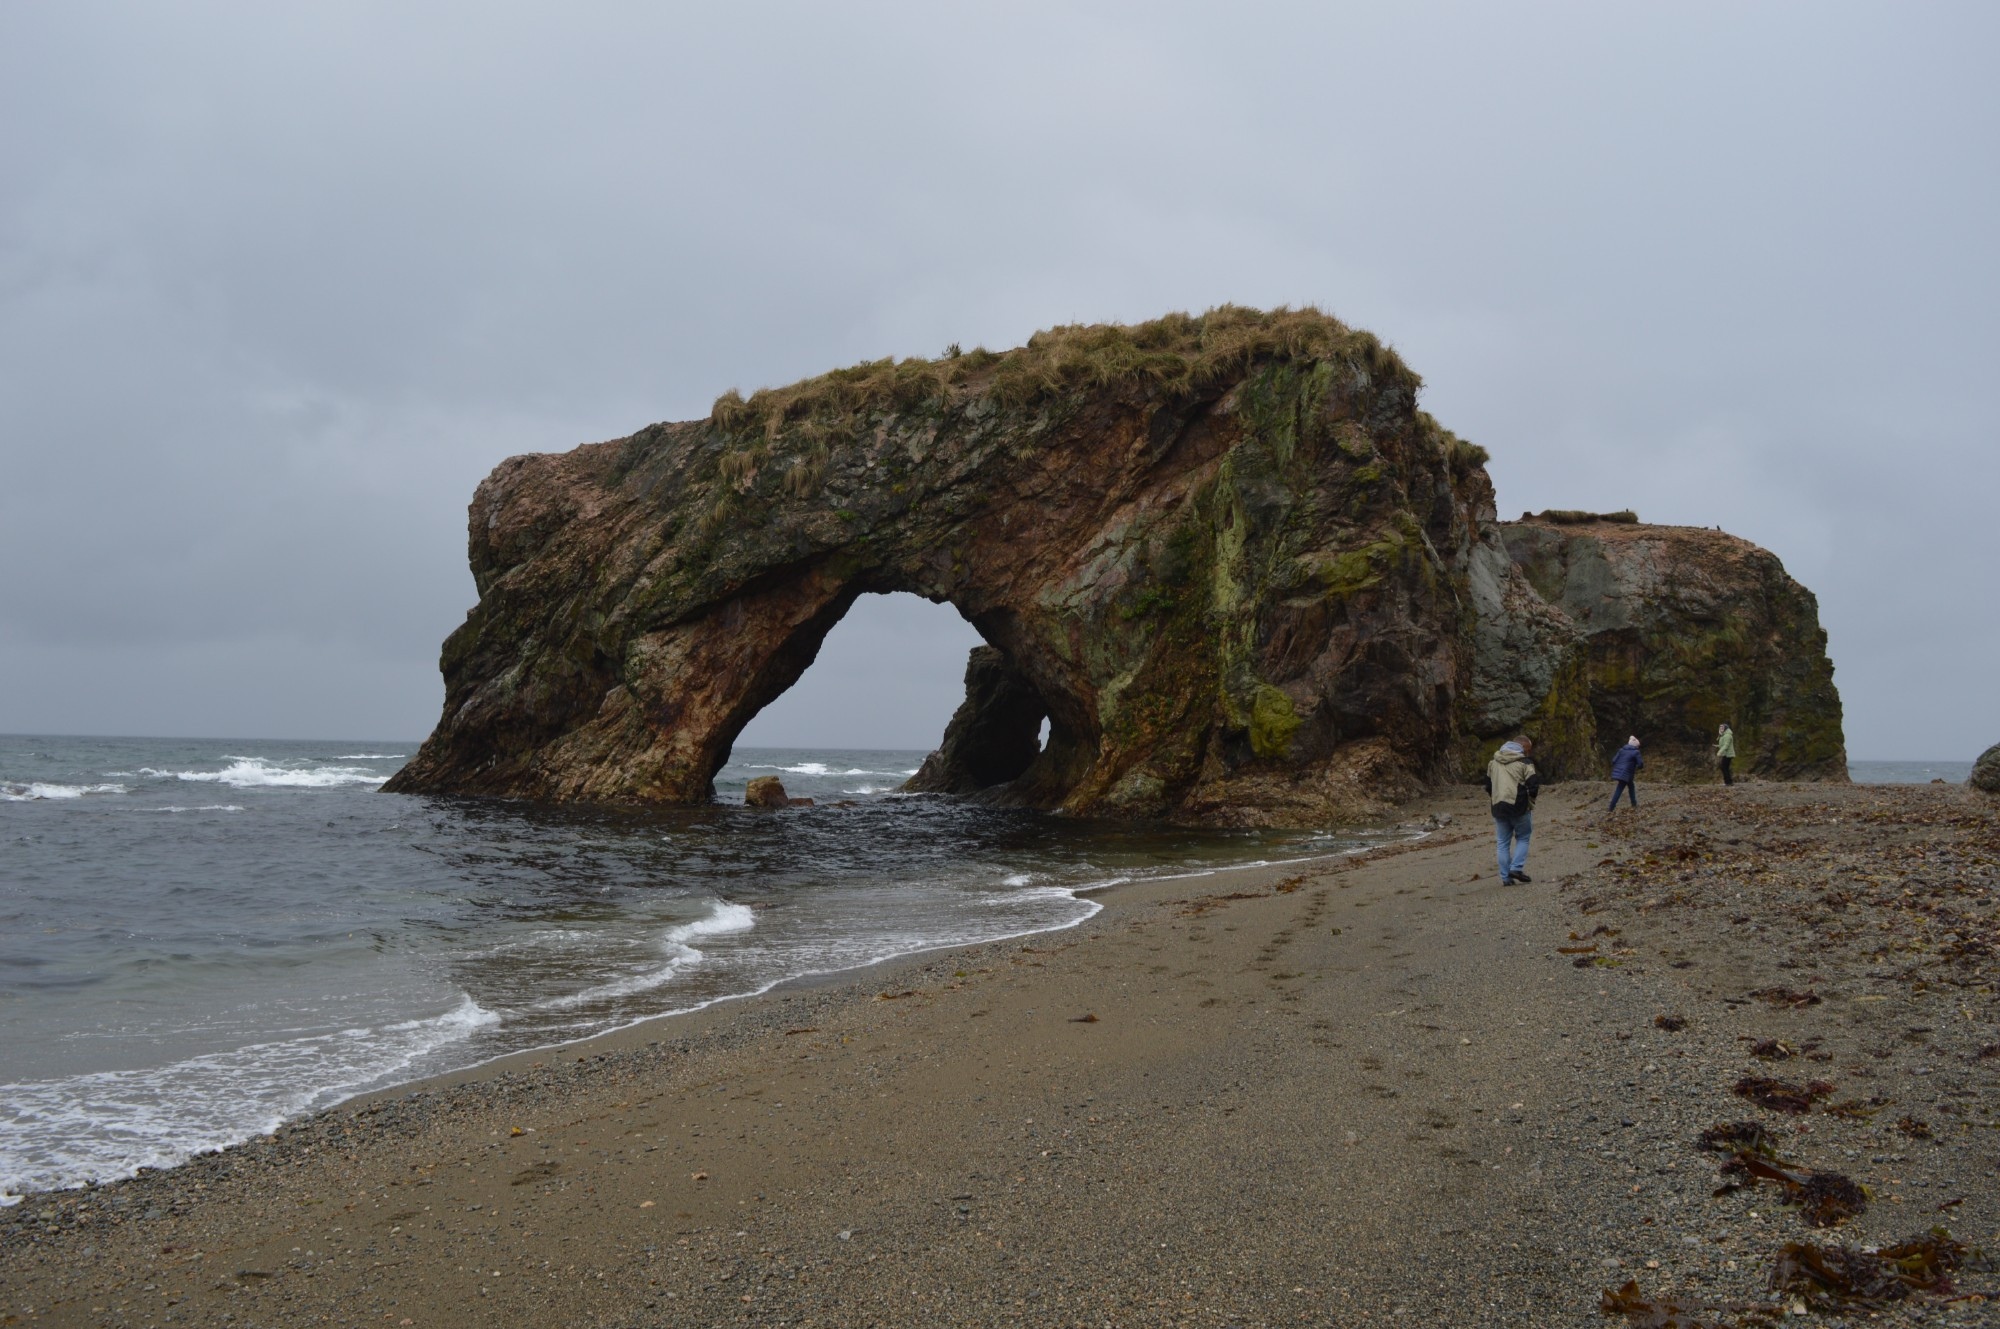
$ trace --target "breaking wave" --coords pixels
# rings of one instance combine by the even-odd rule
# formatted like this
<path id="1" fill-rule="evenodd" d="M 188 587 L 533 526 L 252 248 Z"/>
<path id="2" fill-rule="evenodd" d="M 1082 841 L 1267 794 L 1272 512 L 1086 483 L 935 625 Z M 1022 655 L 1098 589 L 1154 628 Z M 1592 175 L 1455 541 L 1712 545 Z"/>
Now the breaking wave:
<path id="1" fill-rule="evenodd" d="M 48 782 L 0 782 L 0 801 L 30 801 L 48 799 L 73 799 L 92 795 L 121 794 L 129 792 L 127 785 L 112 783 L 78 785 Z"/>
<path id="2" fill-rule="evenodd" d="M 437 1016 L 264 1043 L 186 1059 L 162 1067 L 90 1073 L 51 1080 L 0 1085 L 0 1134 L 8 1139 L 0 1194 L 10 1195 L 132 1175 L 141 1167 L 162 1167 L 269 1132 L 288 1119 L 390 1081 L 430 1053 L 498 1022 L 498 1017 L 464 995 L 456 1007 Z"/>
<path id="3" fill-rule="evenodd" d="M 636 995 L 661 987 L 704 958 L 703 952 L 691 943 L 701 937 L 746 931 L 754 927 L 754 912 L 746 905 L 718 900 L 709 916 L 669 928 L 660 938 L 659 948 L 665 961 L 634 974 L 535 1003 L 530 1009 L 541 1010 L 568 1009 Z"/>
<path id="4" fill-rule="evenodd" d="M 916 773 L 916 768 L 905 770 L 889 771 L 855 767 L 838 770 L 823 762 L 805 762 L 791 765 L 750 763 L 742 763 L 742 769 L 779 771 L 790 774 L 810 776 L 850 776 L 907 777 Z"/>
<path id="5" fill-rule="evenodd" d="M 360 767 L 273 763 L 257 757 L 239 757 L 226 754 L 223 759 L 231 763 L 220 771 L 169 771 L 142 767 L 141 774 L 157 778 L 170 778 L 194 782 L 220 783 L 237 788 L 281 787 L 322 788 L 367 784 L 380 785 L 386 781 L 386 776 Z"/>

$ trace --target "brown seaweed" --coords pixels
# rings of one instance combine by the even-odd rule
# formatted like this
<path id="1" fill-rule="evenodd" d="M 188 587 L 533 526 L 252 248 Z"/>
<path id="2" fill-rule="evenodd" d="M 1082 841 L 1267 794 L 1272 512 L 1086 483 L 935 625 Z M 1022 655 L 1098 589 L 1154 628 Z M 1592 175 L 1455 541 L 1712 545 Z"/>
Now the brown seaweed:
<path id="1" fill-rule="evenodd" d="M 1698 1138 L 1697 1148 L 1705 1151 L 1734 1153 L 1747 1152 L 1764 1156 L 1776 1157 L 1776 1140 L 1761 1123 L 1752 1120 L 1717 1124 L 1704 1130 Z"/>
<path id="2" fill-rule="evenodd" d="M 1774 986 L 1752 991 L 1747 995 L 1773 1005 L 1795 1009 L 1821 1004 L 1822 999 L 1814 990 L 1796 991 L 1782 987 Z"/>
<path id="3" fill-rule="evenodd" d="M 1877 1096 L 1866 1103 L 1857 1098 L 1829 1105 L 1821 1110 L 1827 1115 L 1848 1120 L 1865 1121 L 1873 1117 L 1889 1100 Z"/>
<path id="4" fill-rule="evenodd" d="M 1823 1081 L 1813 1081 L 1800 1085 L 1768 1077 L 1745 1076 L 1732 1087 L 1732 1092 L 1770 1110 L 1796 1115 L 1810 1112 L 1817 1101 L 1831 1095 L 1835 1086 Z"/>
<path id="5" fill-rule="evenodd" d="M 1954 1290 L 1950 1275 L 1965 1263 L 1970 1251 L 1939 1226 L 1926 1235 L 1871 1252 L 1843 1246 L 1822 1246 L 1811 1243 L 1788 1243 L 1775 1260 L 1769 1286 L 1773 1291 L 1800 1297 L 1813 1309 L 1834 1311 L 1887 1306 L 1918 1292 L 1946 1297 Z"/>
<path id="6" fill-rule="evenodd" d="M 1669 1297 L 1650 1299 L 1642 1296 L 1635 1280 L 1628 1280 L 1622 1287 L 1601 1293 L 1600 1311 L 1605 1317 L 1624 1315 L 1633 1329 L 1735 1329 L 1738 1322 L 1730 1317 L 1746 1316 L 1755 1321 L 1771 1323 L 1783 1315 L 1783 1307 L 1764 1305 L 1726 1305 L 1685 1303 Z"/>
<path id="7" fill-rule="evenodd" d="M 1654 1017 L 1653 1024 L 1658 1028 L 1667 1032 L 1678 1032 L 1686 1028 L 1687 1020 L 1679 1015 L 1661 1014 Z"/>
<path id="8" fill-rule="evenodd" d="M 1864 1212 L 1868 1197 L 1866 1190 L 1843 1174 L 1816 1170 L 1745 1150 L 1738 1152 L 1721 1170 L 1725 1177 L 1748 1177 L 1751 1185 L 1758 1181 L 1773 1181 L 1783 1187 L 1785 1204 L 1798 1208 L 1808 1225 L 1823 1228 L 1836 1226 Z M 1734 1181 L 1715 1192 L 1718 1196 L 1742 1188 Z"/>

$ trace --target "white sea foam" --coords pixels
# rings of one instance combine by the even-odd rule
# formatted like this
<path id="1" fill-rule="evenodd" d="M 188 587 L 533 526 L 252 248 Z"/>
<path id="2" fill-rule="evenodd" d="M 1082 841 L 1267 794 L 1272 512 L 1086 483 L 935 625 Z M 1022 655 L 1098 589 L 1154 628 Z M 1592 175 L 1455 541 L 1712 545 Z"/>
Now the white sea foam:
<path id="1" fill-rule="evenodd" d="M 48 799 L 73 799 L 94 795 L 123 794 L 129 792 L 127 785 L 112 783 L 78 785 L 49 782 L 0 782 L 0 801 L 30 801 Z"/>
<path id="2" fill-rule="evenodd" d="M 806 762 L 794 765 L 770 764 L 744 764 L 743 770 L 768 770 L 807 776 L 864 776 L 889 777 L 914 775 L 916 770 L 899 771 L 879 770 L 868 768 L 848 768 L 838 771 L 822 762 Z"/>
<path id="3" fill-rule="evenodd" d="M 354 754 L 342 754 L 333 759 L 338 760 L 405 760 L 405 754 L 358 753 Z"/>
<path id="4" fill-rule="evenodd" d="M 61 1079 L 0 1085 L 0 1195 L 58 1188 L 131 1175 L 143 1167 L 170 1167 L 192 1156 L 267 1133 L 289 1118 L 331 1104 L 404 1073 L 423 1057 L 497 1022 L 498 1017 L 464 995 L 456 1007 L 433 1017 L 257 1044 L 151 1068 L 90 1073 Z"/>
<path id="5" fill-rule="evenodd" d="M 754 926 L 754 914 L 749 906 L 727 901 L 718 901 L 715 908 L 707 917 L 673 927 L 664 935 L 668 945 L 682 945 L 701 936 L 747 931 Z"/>
<path id="6" fill-rule="evenodd" d="M 329 765 L 281 765 L 256 757 L 241 757 L 225 754 L 223 758 L 231 764 L 220 771 L 171 771 L 143 768 L 141 773 L 152 777 L 225 784 L 237 788 L 275 787 L 326 788 L 363 784 L 380 785 L 387 777 L 364 768 Z"/>
<path id="7" fill-rule="evenodd" d="M 693 942 L 702 937 L 750 930 L 755 924 L 754 913 L 748 906 L 720 900 L 708 916 L 669 928 L 658 940 L 665 962 L 636 973 L 532 1004 L 531 1010 L 560 1010 L 637 995 L 665 985 L 705 957 Z"/>
<path id="8" fill-rule="evenodd" d="M 1034 874 L 1026 873 L 1016 873 L 1003 878 L 1002 885 L 1014 887 L 1027 886 L 1034 878 Z"/>

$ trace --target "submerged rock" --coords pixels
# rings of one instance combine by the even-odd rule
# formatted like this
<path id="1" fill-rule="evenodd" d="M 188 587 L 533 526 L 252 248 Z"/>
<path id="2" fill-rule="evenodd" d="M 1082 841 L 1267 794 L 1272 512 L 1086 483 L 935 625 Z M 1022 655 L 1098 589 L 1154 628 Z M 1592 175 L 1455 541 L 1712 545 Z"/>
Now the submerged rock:
<path id="1" fill-rule="evenodd" d="M 1988 793 L 2000 794 L 2000 743 L 1987 749 L 1976 761 L 1967 783 L 1972 787 Z"/>
<path id="2" fill-rule="evenodd" d="M 1652 552 L 1602 554 L 1605 576 L 1569 587 L 1572 556 L 1495 522 L 1485 455 L 1415 407 L 1419 378 L 1375 338 L 1315 312 L 1222 309 L 1130 327 L 1060 327 L 1013 351 L 864 364 L 779 390 L 719 398 L 709 420 L 652 426 L 625 440 L 506 461 L 478 488 L 471 510 L 471 561 L 481 600 L 444 649 L 445 718 L 388 789 L 476 792 L 558 800 L 704 802 L 742 726 L 804 673 L 831 627 L 862 593 L 907 591 L 953 605 L 987 640 L 967 664 L 967 700 L 912 786 L 1079 813 L 1238 825 L 1319 823 L 1375 816 L 1426 782 L 1462 774 L 1512 730 L 1539 732 L 1552 764 L 1595 774 L 1597 738 L 1627 696 L 1595 585 L 1653 648 L 1742 619 L 1738 595 L 1775 596 L 1802 661 L 1763 649 L 1731 656 L 1726 677 L 1695 666 L 1643 676 L 1632 694 L 1662 714 L 1679 702 L 1690 734 L 1709 714 L 1700 698 L 1722 686 L 1748 771 L 1766 754 L 1792 773 L 1829 769 L 1840 753 L 1839 715 L 1810 598 L 1767 555 L 1727 536 L 1629 525 Z M 1708 579 L 1722 550 L 1762 570 L 1691 599 L 1678 588 L 1677 558 Z M 1814 732 L 1757 746 L 1751 735 L 1796 725 L 1797 689 L 1825 685 Z M 1594 538 L 1601 522 L 1548 531 L 1574 543 Z"/>

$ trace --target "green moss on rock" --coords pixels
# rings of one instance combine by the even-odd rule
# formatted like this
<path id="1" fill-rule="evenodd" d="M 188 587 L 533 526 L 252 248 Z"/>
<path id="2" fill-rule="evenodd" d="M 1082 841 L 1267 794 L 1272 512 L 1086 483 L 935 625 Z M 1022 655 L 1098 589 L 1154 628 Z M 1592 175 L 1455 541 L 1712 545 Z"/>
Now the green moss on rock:
<path id="1" fill-rule="evenodd" d="M 1287 694 L 1280 689 L 1262 684 L 1256 689 L 1249 719 L 1249 736 L 1253 751 L 1261 758 L 1283 758 L 1287 753 L 1293 736 L 1302 722 Z"/>

